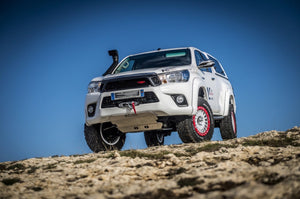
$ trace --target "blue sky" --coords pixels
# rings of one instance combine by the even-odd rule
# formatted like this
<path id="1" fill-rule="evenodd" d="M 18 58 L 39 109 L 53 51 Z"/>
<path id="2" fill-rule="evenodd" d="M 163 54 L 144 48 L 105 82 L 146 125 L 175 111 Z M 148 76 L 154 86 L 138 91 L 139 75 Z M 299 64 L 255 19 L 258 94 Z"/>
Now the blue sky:
<path id="1" fill-rule="evenodd" d="M 282 0 L 268 1 L 124 1 L 15 1 L 5 0 L 0 2 L 0 122 L 0 162 L 45 156 L 79 154 L 91 152 L 85 142 L 83 133 L 84 117 L 84 103 L 88 83 L 93 77 L 100 76 L 112 62 L 106 50 L 118 49 L 121 58 L 131 54 L 162 48 L 194 46 L 215 56 L 223 65 L 234 88 L 237 104 L 238 138 L 273 129 L 284 130 L 300 124 L 300 108 L 299 101 L 300 71 L 299 67 L 300 49 L 300 7 L 297 1 Z M 124 149 L 146 148 L 143 134 L 128 134 Z M 176 132 L 170 137 L 166 137 L 165 144 L 177 144 L 181 142 Z M 213 140 L 220 140 L 219 130 L 215 129 Z"/>

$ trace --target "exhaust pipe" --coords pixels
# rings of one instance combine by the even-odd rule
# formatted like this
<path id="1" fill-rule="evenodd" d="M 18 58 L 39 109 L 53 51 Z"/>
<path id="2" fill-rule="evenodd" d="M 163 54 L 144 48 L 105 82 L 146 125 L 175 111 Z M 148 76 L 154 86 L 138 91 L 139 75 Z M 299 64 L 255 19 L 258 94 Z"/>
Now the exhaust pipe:
<path id="1" fill-rule="evenodd" d="M 113 62 L 111 65 L 103 75 L 104 76 L 108 74 L 111 74 L 113 70 L 117 65 L 119 60 L 118 51 L 116 50 L 109 50 L 108 52 L 109 56 L 112 56 Z"/>

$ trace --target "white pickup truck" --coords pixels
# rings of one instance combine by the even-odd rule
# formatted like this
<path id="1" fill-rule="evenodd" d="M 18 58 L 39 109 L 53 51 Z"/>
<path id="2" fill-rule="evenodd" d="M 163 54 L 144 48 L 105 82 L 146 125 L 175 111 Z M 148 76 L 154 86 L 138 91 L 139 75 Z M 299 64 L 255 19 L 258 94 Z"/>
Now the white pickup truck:
<path id="1" fill-rule="evenodd" d="M 223 139 L 231 139 L 237 137 L 236 116 L 235 118 L 236 108 L 235 99 L 232 87 L 224 70 L 219 61 L 207 53 L 193 47 L 163 49 L 127 56 L 118 64 L 118 52 L 114 50 L 109 51 L 109 55 L 113 57 L 113 63 L 101 77 L 93 78 L 89 85 L 85 105 L 85 126 L 84 131 L 86 141 L 91 150 L 95 152 L 107 150 L 120 150 L 125 143 L 126 133 L 133 132 L 144 132 L 145 139 L 147 146 L 164 145 L 164 137 L 169 135 L 176 130 L 184 143 L 197 142 L 212 139 L 214 128 L 219 127 Z"/>

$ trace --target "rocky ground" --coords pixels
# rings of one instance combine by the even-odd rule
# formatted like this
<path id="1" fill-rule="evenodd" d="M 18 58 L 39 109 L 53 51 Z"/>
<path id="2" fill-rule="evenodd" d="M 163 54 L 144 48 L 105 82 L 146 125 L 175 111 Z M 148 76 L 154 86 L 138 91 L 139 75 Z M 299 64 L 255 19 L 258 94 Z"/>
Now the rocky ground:
<path id="1" fill-rule="evenodd" d="M 285 132 L 270 131 L 258 134 L 254 136 L 226 141 L 215 141 L 192 144 L 186 144 L 155 147 L 142 150 L 116 151 L 103 153 L 42 158 L 34 158 L 21 161 L 0 163 L 0 198 L 113 198 L 124 198 L 128 199 L 135 198 L 210 198 L 214 199 L 235 198 L 271 198 L 300 198 L 300 127 L 295 127 Z"/>

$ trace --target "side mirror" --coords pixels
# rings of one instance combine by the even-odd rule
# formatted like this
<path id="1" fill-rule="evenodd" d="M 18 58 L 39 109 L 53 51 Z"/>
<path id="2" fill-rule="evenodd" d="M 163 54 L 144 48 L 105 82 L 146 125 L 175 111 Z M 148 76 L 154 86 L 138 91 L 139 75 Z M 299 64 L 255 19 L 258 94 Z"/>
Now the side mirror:
<path id="1" fill-rule="evenodd" d="M 215 64 L 215 62 L 211 60 L 209 60 L 205 61 L 200 62 L 199 66 L 198 64 L 198 68 L 206 68 L 213 67 Z"/>

